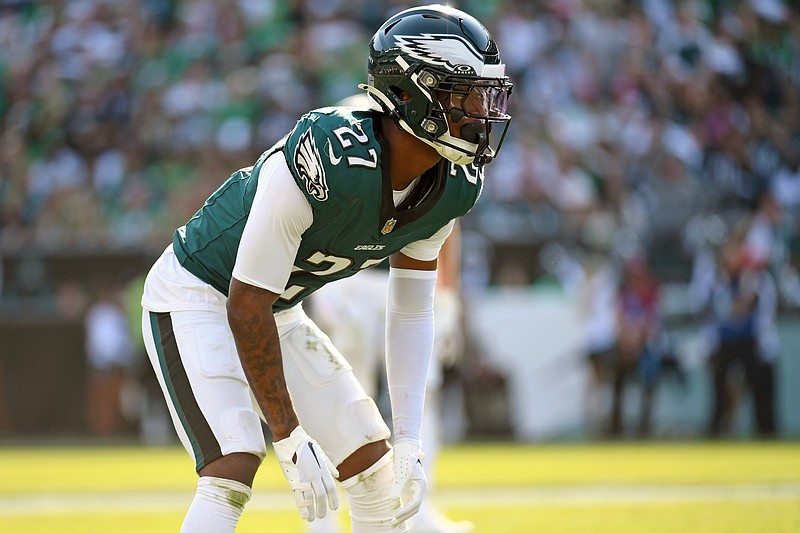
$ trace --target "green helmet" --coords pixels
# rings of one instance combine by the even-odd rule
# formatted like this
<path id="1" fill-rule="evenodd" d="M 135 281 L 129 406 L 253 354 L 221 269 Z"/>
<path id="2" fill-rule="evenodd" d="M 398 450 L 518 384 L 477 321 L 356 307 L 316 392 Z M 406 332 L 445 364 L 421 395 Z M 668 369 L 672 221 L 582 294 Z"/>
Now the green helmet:
<path id="1" fill-rule="evenodd" d="M 494 158 L 504 139 L 511 118 L 507 113 L 507 100 L 512 88 L 494 40 L 484 26 L 472 16 L 449 6 L 434 4 L 405 10 L 388 19 L 378 30 L 371 40 L 367 84 L 359 86 L 368 92 L 373 104 L 390 115 L 401 128 L 435 148 L 441 156 L 457 164 L 486 164 Z M 452 122 L 461 124 L 459 137 L 451 135 L 447 122 L 448 115 Z"/>

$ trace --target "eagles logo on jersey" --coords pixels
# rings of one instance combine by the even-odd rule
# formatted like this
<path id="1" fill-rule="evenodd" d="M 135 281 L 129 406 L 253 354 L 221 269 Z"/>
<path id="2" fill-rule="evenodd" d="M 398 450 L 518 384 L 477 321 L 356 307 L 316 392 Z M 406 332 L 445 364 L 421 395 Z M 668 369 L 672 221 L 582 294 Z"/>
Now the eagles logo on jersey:
<path id="1" fill-rule="evenodd" d="M 310 129 L 306 129 L 300 137 L 294 152 L 294 164 L 300 177 L 304 180 L 306 189 L 314 198 L 320 201 L 325 201 L 328 197 L 328 186 L 326 180 L 325 171 L 320 154 L 316 146 Z"/>

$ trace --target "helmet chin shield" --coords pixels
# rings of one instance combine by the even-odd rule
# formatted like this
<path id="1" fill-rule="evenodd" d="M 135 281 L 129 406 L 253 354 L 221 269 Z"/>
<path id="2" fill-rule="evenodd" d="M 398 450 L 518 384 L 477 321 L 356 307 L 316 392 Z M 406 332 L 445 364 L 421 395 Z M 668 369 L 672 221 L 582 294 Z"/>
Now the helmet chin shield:
<path id="1" fill-rule="evenodd" d="M 494 158 L 503 142 L 511 117 L 507 113 L 507 101 L 513 87 L 505 73 L 505 66 L 500 61 L 496 45 L 488 31 L 475 19 L 462 11 L 442 5 L 430 5 L 406 10 L 389 19 L 376 33 L 371 42 L 367 85 L 360 86 L 367 91 L 376 106 L 389 114 L 401 128 L 433 147 L 443 157 L 457 164 L 486 164 Z"/>

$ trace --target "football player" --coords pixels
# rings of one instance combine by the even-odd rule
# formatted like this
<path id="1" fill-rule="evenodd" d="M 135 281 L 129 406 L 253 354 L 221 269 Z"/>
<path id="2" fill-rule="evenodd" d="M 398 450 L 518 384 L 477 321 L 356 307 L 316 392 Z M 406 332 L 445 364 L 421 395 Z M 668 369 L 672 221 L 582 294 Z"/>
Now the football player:
<path id="1" fill-rule="evenodd" d="M 457 218 L 469 212 L 481 190 L 484 165 L 496 156 L 510 121 L 505 107 L 512 88 L 491 35 L 474 17 L 448 6 L 436 5 L 408 9 L 386 20 L 370 41 L 367 91 L 373 107 L 365 112 L 335 106 L 308 112 L 282 140 L 262 154 L 253 166 L 235 171 L 176 234 L 148 274 L 143 295 L 143 332 L 148 354 L 163 390 L 179 438 L 194 459 L 199 481 L 181 531 L 233 532 L 251 493 L 253 478 L 267 452 L 259 417 L 269 425 L 274 449 L 301 516 L 310 522 L 339 506 L 335 478 L 348 496 L 353 533 L 407 531 L 406 520 L 418 510 L 426 487 L 419 442 L 425 382 L 433 340 L 433 298 L 438 252 Z M 367 396 L 342 355 L 304 313 L 300 302 L 320 287 L 380 263 L 390 257 L 386 367 L 394 434 L 390 447 L 390 433 L 372 399 Z"/>

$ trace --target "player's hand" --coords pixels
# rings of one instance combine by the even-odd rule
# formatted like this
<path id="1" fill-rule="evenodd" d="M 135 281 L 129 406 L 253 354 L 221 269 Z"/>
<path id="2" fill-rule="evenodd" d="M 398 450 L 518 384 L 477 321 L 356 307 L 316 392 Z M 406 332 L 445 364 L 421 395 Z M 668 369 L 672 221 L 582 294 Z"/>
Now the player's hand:
<path id="1" fill-rule="evenodd" d="M 394 444 L 393 470 L 394 474 L 394 482 L 391 493 L 391 499 L 398 500 L 399 506 L 394 515 L 391 523 L 392 527 L 397 527 L 410 518 L 419 511 L 427 483 L 424 471 L 421 462 L 422 454 L 418 443 L 405 441 Z"/>
<path id="2" fill-rule="evenodd" d="M 318 445 L 299 425 L 289 436 L 273 444 L 279 463 L 292 491 L 296 505 L 302 518 L 310 522 L 326 516 L 328 508 L 335 511 L 339 506 L 338 496 L 333 477 L 338 477 L 338 471 Z"/>

